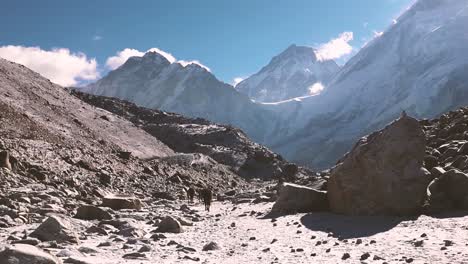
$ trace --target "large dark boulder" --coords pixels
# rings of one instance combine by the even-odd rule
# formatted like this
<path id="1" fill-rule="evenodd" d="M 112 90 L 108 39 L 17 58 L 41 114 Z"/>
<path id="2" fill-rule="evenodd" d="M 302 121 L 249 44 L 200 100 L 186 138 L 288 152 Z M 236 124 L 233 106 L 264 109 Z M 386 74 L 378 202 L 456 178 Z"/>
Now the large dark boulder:
<path id="1" fill-rule="evenodd" d="M 317 190 L 308 187 L 290 183 L 284 183 L 280 188 L 279 196 L 273 207 L 271 211 L 273 213 L 303 213 L 317 211 L 322 211 L 328 209 L 327 193 L 324 191 Z"/>
<path id="2" fill-rule="evenodd" d="M 59 243 L 79 243 L 79 239 L 77 233 L 72 229 L 71 225 L 67 219 L 62 218 L 58 216 L 51 216 L 46 219 L 43 223 L 30 234 L 31 237 L 35 237 L 42 241 L 55 241 Z"/>
<path id="3" fill-rule="evenodd" d="M 381 130 L 361 139 L 355 146 L 332 171 L 328 184 L 328 196 L 330 207 L 333 212 L 352 215 L 411 215 L 419 212 L 426 198 L 426 189 L 431 179 L 430 173 L 422 167 L 425 155 L 425 137 L 421 127 L 417 120 L 403 114 L 402 117 Z"/>
<path id="4" fill-rule="evenodd" d="M 109 208 L 102 208 L 90 205 L 84 205 L 80 207 L 79 207 L 75 216 L 74 217 L 79 219 L 88 220 L 99 220 L 112 219 L 112 216 L 110 212 Z"/>

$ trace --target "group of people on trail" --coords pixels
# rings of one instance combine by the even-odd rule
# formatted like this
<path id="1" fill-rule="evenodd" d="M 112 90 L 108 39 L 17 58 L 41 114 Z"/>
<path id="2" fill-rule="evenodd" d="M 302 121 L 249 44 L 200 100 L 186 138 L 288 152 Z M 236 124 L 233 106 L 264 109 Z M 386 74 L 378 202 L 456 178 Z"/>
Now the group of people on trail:
<path id="1" fill-rule="evenodd" d="M 199 202 L 203 202 L 206 211 L 210 211 L 211 202 L 213 197 L 213 195 L 212 190 L 208 188 L 196 189 L 192 187 L 185 189 L 187 195 L 187 199 L 189 203 L 194 203 L 194 199 L 196 194 L 197 195 Z"/>

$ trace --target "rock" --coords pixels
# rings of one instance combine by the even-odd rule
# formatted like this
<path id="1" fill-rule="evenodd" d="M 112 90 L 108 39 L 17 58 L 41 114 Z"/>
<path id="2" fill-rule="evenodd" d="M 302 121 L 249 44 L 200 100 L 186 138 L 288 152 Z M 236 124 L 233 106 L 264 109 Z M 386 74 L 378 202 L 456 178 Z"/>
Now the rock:
<path id="1" fill-rule="evenodd" d="M 11 170 L 12 168 L 10 161 L 9 154 L 9 152 L 7 151 L 1 151 L 0 154 L 0 168 L 5 168 Z"/>
<path id="2" fill-rule="evenodd" d="M 440 191 L 444 192 L 447 197 L 455 206 L 460 209 L 468 209 L 468 175 L 457 170 L 454 169 L 447 172 L 440 177 Z"/>
<path id="3" fill-rule="evenodd" d="M 57 241 L 58 243 L 62 243 L 66 242 L 71 243 L 79 243 L 78 235 L 71 229 L 71 225 L 66 219 L 55 216 L 50 216 L 47 220 L 42 223 L 39 227 L 30 234 L 31 237 L 35 237 L 43 241 Z"/>
<path id="4" fill-rule="evenodd" d="M 349 253 L 344 253 L 341 259 L 344 260 L 345 260 L 351 257 Z"/>
<path id="5" fill-rule="evenodd" d="M 422 167 L 425 154 L 425 136 L 418 121 L 408 116 L 403 116 L 382 130 L 361 139 L 347 155 L 343 158 L 339 164 L 332 169 L 330 178 L 328 182 L 328 197 L 332 212 L 353 215 L 411 215 L 419 212 L 426 198 L 426 188 L 431 179 L 429 172 Z"/>
<path id="6" fill-rule="evenodd" d="M 430 172 L 433 178 L 438 178 L 442 176 L 446 171 L 441 167 L 435 167 L 431 169 Z"/>
<path id="7" fill-rule="evenodd" d="M 11 244 L 26 244 L 34 246 L 36 246 L 41 243 L 41 241 L 35 238 L 30 238 L 28 239 L 23 239 L 12 241 L 11 240 Z"/>
<path id="8" fill-rule="evenodd" d="M 193 222 L 190 221 L 182 217 L 176 217 L 176 218 L 182 226 L 193 226 Z"/>
<path id="9" fill-rule="evenodd" d="M 438 163 L 437 158 L 431 155 L 427 155 L 424 160 L 424 165 L 426 169 L 430 170 L 438 165 Z"/>
<path id="10" fill-rule="evenodd" d="M 327 193 L 324 191 L 319 191 L 311 188 L 290 183 L 283 183 L 278 199 L 274 205 L 271 211 L 273 213 L 292 213 L 303 212 L 322 211 L 328 209 Z"/>
<path id="11" fill-rule="evenodd" d="M 177 199 L 172 195 L 173 194 L 166 192 L 156 191 L 152 193 L 152 197 L 156 199 L 160 199 L 169 200 L 173 201 Z"/>
<path id="12" fill-rule="evenodd" d="M 236 195 L 236 190 L 230 190 L 226 192 L 225 191 L 225 196 L 232 196 Z"/>
<path id="13" fill-rule="evenodd" d="M 77 249 L 79 250 L 78 251 L 82 253 L 90 254 L 94 254 L 99 252 L 95 249 L 88 247 L 81 247 Z"/>
<path id="14" fill-rule="evenodd" d="M 166 216 L 161 222 L 156 230 L 156 232 L 161 233 L 179 233 L 183 232 L 182 226 L 178 220 L 171 216 Z"/>
<path id="15" fill-rule="evenodd" d="M 14 245 L 10 245 L 6 247 L 4 251 L 0 252 L 0 264 L 59 264 L 62 262 L 55 257 L 36 247 L 31 245 L 21 244 L 16 244 Z"/>
<path id="16" fill-rule="evenodd" d="M 79 219 L 88 220 L 97 220 L 112 219 L 112 216 L 108 210 L 94 206 L 90 205 L 84 205 L 80 207 L 79 207 L 75 216 L 74 217 Z"/>
<path id="17" fill-rule="evenodd" d="M 255 204 L 267 202 L 270 202 L 271 201 L 270 197 L 268 197 L 266 196 L 262 195 L 258 197 L 253 200 L 252 203 Z"/>
<path id="18" fill-rule="evenodd" d="M 370 254 L 368 253 L 363 253 L 365 254 L 361 255 L 360 259 L 361 261 L 364 260 L 368 259 L 370 256 Z"/>
<path id="19" fill-rule="evenodd" d="M 146 255 L 144 253 L 138 252 L 132 252 L 134 253 L 130 253 L 123 255 L 124 260 L 125 259 L 133 259 L 146 258 Z"/>
<path id="20" fill-rule="evenodd" d="M 120 235 L 124 237 L 143 237 L 146 233 L 144 230 L 138 227 L 134 226 L 130 226 L 130 227 L 123 228 L 119 230 L 118 235 Z"/>
<path id="21" fill-rule="evenodd" d="M 206 251 L 219 250 L 220 248 L 220 246 L 215 242 L 210 242 L 206 244 L 203 247 L 202 251 Z"/>
<path id="22" fill-rule="evenodd" d="M 141 210 L 142 206 L 142 204 L 140 200 L 132 196 L 120 195 L 116 195 L 112 196 L 108 196 L 103 198 L 103 201 L 101 206 L 110 208 L 116 210 L 128 209 Z"/>
<path id="23" fill-rule="evenodd" d="M 99 182 L 104 185 L 110 185 L 112 182 L 112 176 L 108 173 L 104 171 L 102 171 L 98 174 L 97 175 L 99 179 Z"/>
<path id="24" fill-rule="evenodd" d="M 153 249 L 151 247 L 147 245 L 144 245 L 137 251 L 141 253 L 145 252 L 149 252 Z"/>

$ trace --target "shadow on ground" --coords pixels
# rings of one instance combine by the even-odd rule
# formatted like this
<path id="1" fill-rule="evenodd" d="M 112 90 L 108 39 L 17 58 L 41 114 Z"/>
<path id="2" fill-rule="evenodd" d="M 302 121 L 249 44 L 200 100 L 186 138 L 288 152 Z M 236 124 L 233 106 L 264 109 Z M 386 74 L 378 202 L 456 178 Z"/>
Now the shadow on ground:
<path id="1" fill-rule="evenodd" d="M 347 216 L 328 213 L 314 213 L 305 215 L 300 219 L 303 226 L 311 230 L 316 231 L 331 232 L 335 238 L 349 239 L 353 238 L 366 237 L 387 231 L 398 225 L 400 222 L 408 220 L 414 220 L 418 217 L 411 218 L 405 217 L 371 216 Z"/>

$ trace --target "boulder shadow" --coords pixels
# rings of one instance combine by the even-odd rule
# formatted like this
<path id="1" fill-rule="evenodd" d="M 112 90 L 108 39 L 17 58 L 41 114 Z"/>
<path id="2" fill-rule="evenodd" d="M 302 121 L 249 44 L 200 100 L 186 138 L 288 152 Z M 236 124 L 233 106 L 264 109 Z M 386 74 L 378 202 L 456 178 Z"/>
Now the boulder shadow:
<path id="1" fill-rule="evenodd" d="M 379 233 L 385 232 L 393 228 L 403 221 L 417 219 L 417 217 L 406 217 L 384 216 L 352 216 L 340 215 L 329 213 L 310 213 L 302 217 L 301 220 L 302 225 L 307 228 L 314 231 L 331 232 L 334 238 L 348 239 L 372 236 Z"/>

